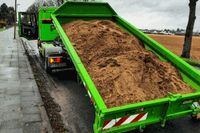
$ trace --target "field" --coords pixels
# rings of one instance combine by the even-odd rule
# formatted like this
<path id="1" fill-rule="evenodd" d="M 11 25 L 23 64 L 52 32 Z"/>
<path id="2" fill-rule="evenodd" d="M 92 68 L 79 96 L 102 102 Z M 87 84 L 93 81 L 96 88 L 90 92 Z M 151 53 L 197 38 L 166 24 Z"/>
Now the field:
<path id="1" fill-rule="evenodd" d="M 151 37 L 160 43 L 173 52 L 179 56 L 180 56 L 182 51 L 184 40 L 184 36 L 170 35 L 158 35 L 150 34 L 149 36 Z M 192 59 L 200 61 L 200 37 L 193 37 L 191 53 L 191 57 Z"/>

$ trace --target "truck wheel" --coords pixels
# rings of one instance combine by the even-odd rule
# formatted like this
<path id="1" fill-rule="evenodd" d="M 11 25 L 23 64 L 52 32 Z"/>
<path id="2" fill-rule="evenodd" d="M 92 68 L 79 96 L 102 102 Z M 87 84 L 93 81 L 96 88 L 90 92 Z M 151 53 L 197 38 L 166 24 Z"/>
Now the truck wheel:
<path id="1" fill-rule="evenodd" d="M 40 57 L 44 58 L 43 57 L 43 56 L 40 50 L 39 50 L 41 46 L 41 42 L 38 38 L 37 42 L 37 46 L 39 53 Z"/>
<path id="2" fill-rule="evenodd" d="M 37 43 L 38 50 L 41 46 L 41 42 L 38 38 Z"/>
<path id="3" fill-rule="evenodd" d="M 200 120 L 197 115 L 191 115 L 192 120 L 196 122 Z"/>
<path id="4" fill-rule="evenodd" d="M 48 58 L 45 57 L 45 69 L 47 73 L 51 74 L 52 73 L 52 69 L 48 66 Z"/>
<path id="5" fill-rule="evenodd" d="M 40 57 L 44 58 L 43 57 L 42 54 L 43 53 L 39 52 Z"/>

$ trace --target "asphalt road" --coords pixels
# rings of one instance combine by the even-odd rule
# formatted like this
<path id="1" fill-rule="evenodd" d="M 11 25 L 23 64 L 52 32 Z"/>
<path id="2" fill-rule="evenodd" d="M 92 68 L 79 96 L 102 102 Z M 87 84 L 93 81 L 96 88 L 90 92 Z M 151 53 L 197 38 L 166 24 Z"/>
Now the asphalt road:
<path id="1" fill-rule="evenodd" d="M 56 89 L 51 91 L 51 95 L 53 96 L 55 100 L 60 106 L 62 110 L 62 112 L 61 112 L 65 125 L 71 129 L 69 130 L 75 133 L 88 133 L 92 132 L 92 128 L 94 120 L 94 109 L 86 92 L 85 89 L 78 85 L 73 76 L 67 71 L 63 72 L 61 72 L 55 73 L 51 75 L 48 75 L 49 77 L 55 85 Z M 157 124 L 151 125 L 147 127 L 146 128 L 144 132 L 147 133 L 200 133 L 200 122 L 198 121 L 193 121 L 190 116 L 183 118 L 169 121 L 166 123 L 166 127 L 162 128 L 161 129 L 160 124 Z M 38 49 L 37 51 L 36 41 L 29 41 L 30 43 L 30 47 L 34 53 L 38 55 Z M 130 133 L 135 133 L 139 131 L 134 131 Z"/>

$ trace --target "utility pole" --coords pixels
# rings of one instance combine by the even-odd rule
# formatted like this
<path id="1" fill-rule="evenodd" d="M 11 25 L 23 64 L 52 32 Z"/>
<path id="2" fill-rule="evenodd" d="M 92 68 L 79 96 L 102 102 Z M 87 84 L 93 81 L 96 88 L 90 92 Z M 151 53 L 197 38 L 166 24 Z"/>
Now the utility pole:
<path id="1" fill-rule="evenodd" d="M 14 29 L 14 39 L 16 39 L 16 28 L 17 16 L 17 0 L 15 0 L 15 16 Z"/>

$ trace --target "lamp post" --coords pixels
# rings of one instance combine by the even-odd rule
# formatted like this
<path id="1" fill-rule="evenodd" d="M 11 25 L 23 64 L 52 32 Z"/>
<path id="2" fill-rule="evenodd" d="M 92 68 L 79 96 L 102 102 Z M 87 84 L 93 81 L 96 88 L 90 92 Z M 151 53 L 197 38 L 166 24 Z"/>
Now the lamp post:
<path id="1" fill-rule="evenodd" d="M 14 39 L 16 39 L 16 28 L 17 16 L 17 0 L 15 0 L 15 17 L 13 18 L 15 18 L 14 22 L 15 20 L 14 25 Z"/>

